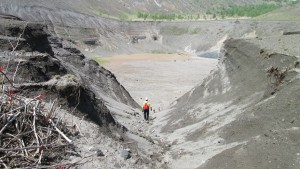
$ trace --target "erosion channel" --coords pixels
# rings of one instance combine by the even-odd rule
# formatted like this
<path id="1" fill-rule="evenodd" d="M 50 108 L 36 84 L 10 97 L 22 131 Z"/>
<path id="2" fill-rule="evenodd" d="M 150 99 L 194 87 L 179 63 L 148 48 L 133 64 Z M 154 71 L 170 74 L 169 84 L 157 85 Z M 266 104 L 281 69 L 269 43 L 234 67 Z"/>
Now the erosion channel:
<path id="1" fill-rule="evenodd" d="M 78 12 L 66 3 L 58 5 L 43 1 L 37 6 L 34 1 L 23 2 L 2 0 L 0 8 L 0 70 L 1 74 L 0 113 L 0 168 L 111 168 L 220 169 L 284 168 L 293 169 L 300 169 L 300 151 L 299 144 L 300 134 L 299 105 L 300 63 L 299 54 L 300 24 L 296 21 L 227 20 L 218 20 L 187 22 L 174 22 L 144 21 L 136 22 L 115 20 Z M 153 107 L 149 122 L 144 120 L 141 106 L 146 96 Z"/>

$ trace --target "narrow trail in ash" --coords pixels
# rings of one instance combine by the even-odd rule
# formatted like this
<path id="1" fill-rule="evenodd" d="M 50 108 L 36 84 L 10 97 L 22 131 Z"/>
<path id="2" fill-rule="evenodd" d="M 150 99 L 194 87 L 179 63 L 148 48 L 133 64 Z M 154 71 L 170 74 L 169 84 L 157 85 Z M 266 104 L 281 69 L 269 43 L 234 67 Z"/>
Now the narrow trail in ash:
<path id="1" fill-rule="evenodd" d="M 154 109 L 150 113 L 151 122 L 145 126 L 150 127 L 152 123 L 163 116 L 164 110 L 168 109 L 169 105 L 181 96 L 203 81 L 203 80 L 217 65 L 218 59 L 203 58 L 186 54 L 148 54 L 121 55 L 104 58 L 101 58 L 103 62 L 102 66 L 114 73 L 116 75 L 117 79 L 129 92 L 136 102 L 142 104 L 146 96 Z M 142 112 L 140 117 L 143 117 Z"/>

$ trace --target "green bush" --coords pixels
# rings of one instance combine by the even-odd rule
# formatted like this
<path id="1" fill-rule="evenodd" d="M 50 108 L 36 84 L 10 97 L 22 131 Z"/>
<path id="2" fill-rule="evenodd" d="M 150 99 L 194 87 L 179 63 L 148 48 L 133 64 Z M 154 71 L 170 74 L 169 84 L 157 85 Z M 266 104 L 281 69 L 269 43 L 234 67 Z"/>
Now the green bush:
<path id="1" fill-rule="evenodd" d="M 137 14 L 137 18 L 143 19 L 145 20 L 149 19 L 156 20 L 166 20 L 170 21 L 178 19 L 180 20 L 184 19 L 184 16 L 183 16 L 179 14 L 178 15 L 176 14 L 171 14 L 157 13 L 153 14 L 141 12 L 138 12 Z"/>

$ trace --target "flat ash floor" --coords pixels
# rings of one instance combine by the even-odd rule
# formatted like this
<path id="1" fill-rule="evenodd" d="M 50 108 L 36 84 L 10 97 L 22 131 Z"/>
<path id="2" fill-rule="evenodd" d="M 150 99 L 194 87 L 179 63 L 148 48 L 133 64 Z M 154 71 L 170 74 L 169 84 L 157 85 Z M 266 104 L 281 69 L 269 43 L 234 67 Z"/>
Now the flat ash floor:
<path id="1" fill-rule="evenodd" d="M 101 65 L 115 74 L 118 80 L 129 92 L 134 99 L 141 105 L 145 97 L 148 97 L 151 104 L 156 111 L 162 110 L 178 98 L 202 82 L 205 77 L 207 77 L 211 70 L 216 67 L 218 60 L 216 59 L 203 58 L 184 54 L 151 54 L 148 53 L 144 54 L 122 55 L 102 58 L 103 63 Z"/>

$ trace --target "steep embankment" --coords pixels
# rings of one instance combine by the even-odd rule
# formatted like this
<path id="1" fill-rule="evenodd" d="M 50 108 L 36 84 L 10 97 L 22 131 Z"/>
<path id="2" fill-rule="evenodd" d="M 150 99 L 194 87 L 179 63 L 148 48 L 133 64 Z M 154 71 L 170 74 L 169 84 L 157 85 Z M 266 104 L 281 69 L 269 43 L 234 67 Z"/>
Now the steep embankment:
<path id="1" fill-rule="evenodd" d="M 288 24 L 291 29 L 300 25 L 296 22 L 290 22 L 284 23 L 280 22 L 258 21 L 251 21 L 243 20 L 239 21 L 231 20 L 192 22 L 130 22 L 114 20 L 101 17 L 81 11 L 77 6 L 83 9 L 87 8 L 91 10 L 100 3 L 102 8 L 106 6 L 104 0 L 95 4 L 81 1 L 82 0 L 70 1 L 41 1 L 37 4 L 35 0 L 25 1 L 21 1 L 5 0 L 0 2 L 0 17 L 7 17 L 11 15 L 26 21 L 43 23 L 51 25 L 51 33 L 59 37 L 74 40 L 86 56 L 110 56 L 120 54 L 167 52 L 179 52 L 184 50 L 190 52 L 194 52 L 199 55 L 204 55 L 207 57 L 216 57 L 219 51 L 216 47 L 217 43 L 227 38 L 251 37 L 273 36 L 274 32 L 278 33 Z M 209 4 L 210 2 L 199 1 L 195 3 Z M 117 5 L 109 0 L 111 6 Z M 179 2 L 171 1 L 175 4 L 180 4 Z M 132 4 L 140 3 L 135 0 Z M 148 2 L 155 5 L 153 0 Z M 260 3 L 260 1 L 253 1 L 253 3 Z M 219 3 L 224 5 L 223 1 Z M 247 3 L 252 1 L 243 1 Z M 166 4 L 172 2 L 168 1 Z"/>
<path id="2" fill-rule="evenodd" d="M 4 67 L 4 71 L 7 77 L 3 83 L 5 91 L 9 91 L 11 97 L 15 94 L 29 98 L 33 98 L 40 95 L 45 96 L 42 101 L 44 105 L 53 104 L 58 112 L 53 113 L 59 117 L 53 117 L 53 120 L 66 122 L 67 128 L 71 128 L 77 134 L 71 138 L 74 151 L 70 152 L 64 159 L 57 159 L 59 164 L 54 165 L 74 166 L 81 162 L 82 168 L 86 168 L 104 166 L 104 168 L 113 168 L 117 167 L 136 168 L 149 166 L 152 168 L 165 168 L 166 165 L 160 159 L 160 155 L 163 151 L 160 145 L 154 144 L 151 138 L 146 137 L 142 130 L 141 117 L 137 111 L 139 106 L 124 88 L 116 79 L 112 73 L 102 67 L 94 61 L 87 59 L 71 42 L 52 36 L 48 33 L 48 26 L 34 23 L 12 20 L 0 20 L 0 28 L 1 32 L 0 41 L 0 65 Z M 50 162 L 46 163 L 43 160 L 42 165 L 53 165 Z M 6 164 L 11 164 L 11 161 L 5 161 L 3 167 Z M 6 125 L 6 122 L 1 121 L 1 126 Z M 21 146 L 32 146 L 25 143 Z M 45 159 L 42 153 L 39 158 Z M 25 164 L 20 167 L 29 167 Z M 6 116 L 1 116 L 6 120 Z"/>
<path id="3" fill-rule="evenodd" d="M 299 154 L 298 141 L 300 137 L 299 132 L 299 108 L 296 103 L 299 96 L 299 58 L 282 54 L 267 51 L 252 43 L 242 40 L 226 40 L 223 52 L 223 56 L 220 61 L 218 69 L 201 84 L 178 100 L 170 111 L 156 123 L 158 127 L 163 123 L 165 124 L 161 130 L 164 134 L 165 139 L 172 143 L 172 147 L 167 159 L 176 159 L 170 163 L 173 168 L 186 168 L 184 167 L 209 169 L 222 167 L 230 169 L 235 168 L 299 168 L 298 156 Z"/>
<path id="4" fill-rule="evenodd" d="M 228 1 L 224 0 L 215 1 L 213 2 L 209 0 L 121 0 L 103 0 L 99 1 L 95 0 L 67 0 L 63 1 L 57 0 L 52 0 L 51 2 L 46 0 L 39 0 L 38 6 L 57 10 L 61 10 L 78 11 L 78 12 L 90 15 L 114 17 L 126 19 L 130 19 L 131 16 L 137 14 L 137 12 L 143 12 L 151 14 L 158 13 L 189 13 L 195 13 L 204 14 L 206 10 L 215 8 L 226 7 L 232 4 L 250 4 L 263 3 L 263 0 L 246 0 L 242 1 L 236 0 L 231 0 L 230 3 Z M 0 6 L 3 6 L 9 4 L 13 6 L 19 5 L 28 8 L 33 5 L 37 6 L 36 5 L 36 0 L 19 1 L 13 0 L 3 0 L 0 2 Z"/>
<path id="5" fill-rule="evenodd" d="M 0 41 L 1 51 L 1 65 L 7 65 L 8 69 L 8 76 L 12 78 L 16 68 L 18 68 L 18 76 L 16 76 L 15 83 L 19 85 L 20 91 L 31 95 L 36 94 L 43 90 L 45 90 L 50 99 L 58 98 L 59 102 L 67 108 L 75 108 L 80 112 L 89 115 L 92 120 L 101 125 L 115 122 L 106 106 L 112 105 L 115 101 L 131 107 L 138 107 L 138 104 L 133 100 L 129 94 L 117 80 L 114 75 L 100 66 L 96 62 L 87 59 L 69 42 L 54 37 L 50 37 L 46 32 L 48 26 L 17 21 L 1 20 L 1 37 Z"/>
<path id="6" fill-rule="evenodd" d="M 157 30 L 152 28 L 155 27 L 156 23 L 133 22 L 135 23 L 114 20 L 92 15 L 85 14 L 67 5 L 69 3 L 61 2 L 51 2 L 51 5 L 47 0 L 37 5 L 35 1 L 28 2 L 24 3 L 17 1 L 14 3 L 11 1 L 2 1 L 0 7 L 0 16 L 5 17 L 12 15 L 25 21 L 43 23 L 48 25 L 52 25 L 50 31 L 53 35 L 67 39 L 71 39 L 77 42 L 80 47 L 89 49 L 101 48 L 101 56 L 110 54 L 111 53 L 127 53 L 139 51 L 139 47 L 131 46 L 131 44 L 135 44 L 140 40 L 145 40 L 149 42 L 157 43 Z M 79 5 L 73 2 L 68 2 L 70 3 Z"/>

